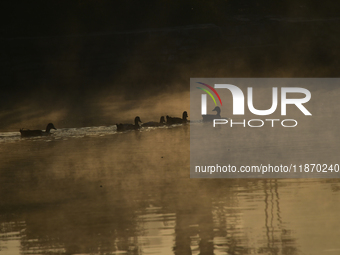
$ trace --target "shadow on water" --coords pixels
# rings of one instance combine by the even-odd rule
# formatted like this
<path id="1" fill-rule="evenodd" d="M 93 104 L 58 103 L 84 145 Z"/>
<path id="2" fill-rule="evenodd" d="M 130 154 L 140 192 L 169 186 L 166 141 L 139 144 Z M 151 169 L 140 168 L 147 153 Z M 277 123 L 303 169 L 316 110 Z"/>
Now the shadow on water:
<path id="1" fill-rule="evenodd" d="M 332 180 L 315 181 L 299 180 L 217 179 L 213 180 L 189 179 L 189 126 L 180 126 L 171 128 L 162 128 L 111 134 L 105 136 L 76 138 L 65 140 L 25 140 L 15 143 L 4 144 L 1 149 L 0 159 L 0 193 L 1 197 L 0 212 L 0 254 L 115 254 L 119 253 L 136 254 L 199 254 L 203 255 L 222 254 L 302 254 L 313 250 L 305 245 L 311 233 L 326 242 L 321 251 L 331 248 L 332 240 L 328 241 L 331 235 L 337 236 L 338 230 L 328 228 L 329 233 L 321 236 L 317 232 L 326 216 L 330 222 L 337 220 L 338 205 L 324 204 L 328 211 L 320 215 L 320 211 L 311 212 L 306 219 L 304 208 L 310 208 L 315 201 L 306 200 L 306 195 L 313 189 L 331 201 L 339 198 L 339 182 Z M 321 198 L 314 198 L 321 203 Z"/>

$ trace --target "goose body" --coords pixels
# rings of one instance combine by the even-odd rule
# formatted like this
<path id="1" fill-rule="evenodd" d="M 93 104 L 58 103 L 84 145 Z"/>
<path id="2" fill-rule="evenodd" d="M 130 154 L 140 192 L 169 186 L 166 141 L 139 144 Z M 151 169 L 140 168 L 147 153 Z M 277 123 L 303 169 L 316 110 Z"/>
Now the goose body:
<path id="1" fill-rule="evenodd" d="M 43 136 L 47 136 L 51 134 L 50 131 L 52 129 L 56 129 L 52 123 L 49 123 L 47 126 L 45 131 L 39 130 L 20 129 L 21 136 L 24 137 Z"/>
<path id="2" fill-rule="evenodd" d="M 117 128 L 117 131 L 123 131 L 132 130 L 136 130 L 140 128 L 139 123 L 142 123 L 142 121 L 141 121 L 139 116 L 137 116 L 136 118 L 135 116 L 135 120 L 134 123 L 136 124 L 116 124 Z"/>
<path id="3" fill-rule="evenodd" d="M 164 126 L 165 124 L 165 119 L 163 115 L 160 119 L 160 122 L 150 122 L 144 123 L 143 122 L 142 127 L 155 127 Z"/>
<path id="4" fill-rule="evenodd" d="M 187 123 L 188 121 L 187 119 L 188 115 L 186 111 L 184 111 L 182 115 L 182 118 L 175 117 L 171 117 L 167 115 L 166 117 L 167 121 L 167 124 L 171 125 L 174 124 L 178 124 Z"/>
<path id="5" fill-rule="evenodd" d="M 213 121 L 215 119 L 228 119 L 226 118 L 222 118 L 220 114 L 221 110 L 220 107 L 216 106 L 212 111 L 216 111 L 216 115 L 212 114 L 202 115 L 203 120 L 204 122 Z"/>

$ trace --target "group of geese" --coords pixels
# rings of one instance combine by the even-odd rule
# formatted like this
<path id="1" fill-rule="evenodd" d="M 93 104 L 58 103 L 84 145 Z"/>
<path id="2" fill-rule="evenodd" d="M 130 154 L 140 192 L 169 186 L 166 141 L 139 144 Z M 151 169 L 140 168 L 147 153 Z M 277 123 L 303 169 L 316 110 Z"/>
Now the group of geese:
<path id="1" fill-rule="evenodd" d="M 183 118 L 166 116 L 166 122 L 164 116 L 160 117 L 160 122 L 152 122 L 142 123 L 142 122 L 139 116 L 135 117 L 134 124 L 116 124 L 117 128 L 117 132 L 118 131 L 136 130 L 142 127 L 158 127 L 168 125 L 179 124 L 183 124 L 189 122 L 189 120 L 187 120 L 188 116 L 187 112 L 185 110 L 182 115 L 182 117 Z M 39 130 L 20 129 L 21 137 L 46 136 L 51 135 L 50 130 L 53 129 L 57 130 L 51 122 L 47 126 L 45 131 Z"/>
<path id="2" fill-rule="evenodd" d="M 142 127 L 158 127 L 167 125 L 180 124 L 184 124 L 189 122 L 189 120 L 187 120 L 188 116 L 187 112 L 185 110 L 182 115 L 182 118 L 176 117 L 171 117 L 167 115 L 166 118 L 166 122 L 164 116 L 161 117 L 159 122 L 150 122 L 142 123 L 142 122 L 139 116 L 135 117 L 135 119 L 134 124 L 116 124 L 117 128 L 117 131 L 136 130 Z"/>
<path id="3" fill-rule="evenodd" d="M 164 116 L 161 117 L 159 122 L 150 122 L 142 123 L 142 122 L 139 116 L 135 117 L 134 124 L 116 124 L 117 128 L 117 131 L 137 130 L 143 127 L 157 127 L 176 124 L 184 124 L 189 122 L 187 111 L 183 111 L 182 118 L 176 117 L 171 117 L 167 115 L 165 120 Z M 20 129 L 21 137 L 43 136 L 47 136 L 51 134 L 49 130 L 53 129 L 57 130 L 51 122 L 47 126 L 45 131 L 39 130 Z M 216 114 L 212 114 L 202 115 L 203 121 L 206 122 L 212 121 L 215 119 L 221 119 L 220 113 L 221 111 L 220 107 L 216 106 L 212 111 L 216 111 Z"/>

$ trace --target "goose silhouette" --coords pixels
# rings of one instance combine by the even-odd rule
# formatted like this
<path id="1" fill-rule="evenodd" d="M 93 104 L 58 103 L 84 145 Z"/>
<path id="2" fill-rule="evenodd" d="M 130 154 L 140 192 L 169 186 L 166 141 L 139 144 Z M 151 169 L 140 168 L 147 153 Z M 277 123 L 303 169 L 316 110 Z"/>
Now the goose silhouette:
<path id="1" fill-rule="evenodd" d="M 176 117 L 171 117 L 167 115 L 166 117 L 167 121 L 168 126 L 169 125 L 176 124 L 180 124 L 190 122 L 187 119 L 188 115 L 186 111 L 184 111 L 182 115 L 182 118 Z"/>
<path id="2" fill-rule="evenodd" d="M 215 119 L 228 119 L 226 118 L 222 118 L 220 114 L 221 112 L 221 111 L 220 107 L 216 106 L 212 111 L 216 111 L 216 115 L 211 114 L 203 115 L 202 114 L 203 120 L 204 122 L 213 121 Z"/>
<path id="3" fill-rule="evenodd" d="M 136 130 L 140 128 L 139 123 L 143 123 L 142 122 L 139 116 L 136 116 L 134 122 L 136 124 L 116 124 L 117 128 L 117 131 L 123 131 L 132 130 Z"/>
<path id="4" fill-rule="evenodd" d="M 144 123 L 143 122 L 142 127 L 155 127 L 164 126 L 165 124 L 165 120 L 164 116 L 161 116 L 160 121 L 161 122 L 150 122 Z"/>
<path id="5" fill-rule="evenodd" d="M 38 130 L 21 129 L 20 130 L 21 136 L 24 137 L 42 136 L 47 136 L 51 134 L 50 131 L 52 129 L 56 129 L 52 123 L 49 123 L 46 128 L 46 131 Z"/>

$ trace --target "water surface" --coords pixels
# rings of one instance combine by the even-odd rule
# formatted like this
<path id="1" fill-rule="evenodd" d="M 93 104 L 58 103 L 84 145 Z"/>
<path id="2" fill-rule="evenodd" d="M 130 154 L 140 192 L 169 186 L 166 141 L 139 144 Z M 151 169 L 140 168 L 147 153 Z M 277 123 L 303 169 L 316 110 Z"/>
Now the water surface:
<path id="1" fill-rule="evenodd" d="M 0 255 L 23 254 L 214 254 L 340 254 L 339 236 L 340 184 L 337 179 L 189 179 L 189 125 L 117 133 L 114 126 L 70 129 L 58 129 L 53 136 L 21 139 L 18 132 L 0 134 Z"/>

